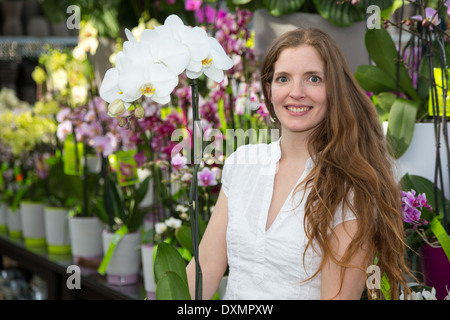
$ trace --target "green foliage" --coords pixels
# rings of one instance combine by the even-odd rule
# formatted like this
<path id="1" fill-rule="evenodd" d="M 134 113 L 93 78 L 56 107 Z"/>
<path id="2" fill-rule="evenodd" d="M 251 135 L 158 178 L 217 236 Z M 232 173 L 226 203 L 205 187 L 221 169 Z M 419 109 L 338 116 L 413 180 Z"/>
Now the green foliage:
<path id="1" fill-rule="evenodd" d="M 238 0 L 227 0 L 227 7 L 234 11 L 236 7 L 244 8 L 253 11 L 262 8 L 266 8 L 273 16 L 280 16 L 296 12 L 318 13 L 325 19 L 338 26 L 344 27 L 349 26 L 358 21 L 363 21 L 366 17 L 366 11 L 368 6 L 372 5 L 376 5 L 382 10 L 392 7 L 394 0 L 362 0 L 358 5 L 352 5 L 351 2 L 323 0 Z"/>
<path id="2" fill-rule="evenodd" d="M 355 73 L 355 78 L 363 89 L 367 91 L 375 94 L 374 101 L 379 113 L 380 121 L 388 121 L 388 125 L 386 137 L 392 147 L 393 157 L 398 159 L 406 151 L 410 144 L 413 136 L 415 124 L 419 110 L 424 109 L 426 105 L 427 93 L 422 89 L 416 90 L 404 64 L 399 61 L 399 54 L 389 33 L 383 28 L 379 29 L 369 29 L 366 31 L 365 44 L 369 54 L 376 65 L 363 65 L 358 67 Z M 408 98 L 399 97 L 395 92 L 402 94 Z M 421 87 L 426 85 L 423 81 Z M 420 78 L 428 78 L 423 75 Z M 423 68 L 422 72 L 427 71 Z"/>
<path id="3" fill-rule="evenodd" d="M 156 300 L 189 300 L 191 299 L 188 286 L 186 270 L 186 263 L 174 246 L 164 242 L 157 245 L 156 250 L 156 256 L 154 266 L 155 280 L 157 284 L 156 293 Z"/>
<path id="4" fill-rule="evenodd" d="M 111 230 L 118 229 L 125 224 L 130 232 L 136 232 L 142 225 L 147 209 L 140 207 L 140 205 L 148 190 L 151 177 L 149 176 L 137 185 L 119 187 L 117 180 L 114 175 L 107 175 L 104 184 L 102 198 L 98 198 L 94 199 L 96 206 L 96 213 L 100 220 L 108 225 Z"/>

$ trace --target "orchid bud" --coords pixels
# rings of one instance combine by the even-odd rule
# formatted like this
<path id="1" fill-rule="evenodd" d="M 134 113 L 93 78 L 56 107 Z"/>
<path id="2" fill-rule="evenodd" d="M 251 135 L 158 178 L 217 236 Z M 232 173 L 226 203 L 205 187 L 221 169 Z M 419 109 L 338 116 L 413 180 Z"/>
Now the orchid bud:
<path id="1" fill-rule="evenodd" d="M 118 123 L 119 127 L 125 127 L 125 126 L 127 122 L 125 118 L 120 117 L 119 119 L 118 117 Z"/>
<path id="2" fill-rule="evenodd" d="M 116 117 L 120 116 L 126 112 L 126 109 L 124 104 L 122 100 L 118 99 L 117 99 L 108 105 L 108 116 L 112 117 Z"/>
<path id="3" fill-rule="evenodd" d="M 140 119 L 144 117 L 145 113 L 145 111 L 143 107 L 142 106 L 138 106 L 135 111 L 134 114 L 136 118 Z"/>

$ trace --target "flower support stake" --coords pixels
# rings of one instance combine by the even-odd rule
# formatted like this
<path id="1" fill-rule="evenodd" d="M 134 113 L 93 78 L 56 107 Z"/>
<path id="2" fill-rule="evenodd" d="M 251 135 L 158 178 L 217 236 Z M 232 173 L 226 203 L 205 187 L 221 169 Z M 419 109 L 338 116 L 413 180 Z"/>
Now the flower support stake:
<path id="1" fill-rule="evenodd" d="M 199 237 L 198 214 L 198 177 L 197 173 L 202 159 L 202 145 L 201 126 L 198 109 L 198 101 L 197 80 L 193 79 L 191 83 L 192 97 L 193 127 L 193 145 L 194 149 L 193 156 L 193 163 L 194 165 L 193 176 L 190 188 L 189 199 L 189 204 L 191 229 L 193 249 L 193 256 L 195 263 L 195 300 L 202 300 L 202 272 L 199 260 Z M 200 133 L 200 140 L 198 140 L 197 133 Z"/>

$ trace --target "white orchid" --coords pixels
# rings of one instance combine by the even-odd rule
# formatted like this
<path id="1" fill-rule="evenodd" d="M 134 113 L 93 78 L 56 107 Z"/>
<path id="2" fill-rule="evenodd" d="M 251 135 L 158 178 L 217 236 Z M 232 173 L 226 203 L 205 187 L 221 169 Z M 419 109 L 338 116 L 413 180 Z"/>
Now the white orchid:
<path id="1" fill-rule="evenodd" d="M 153 30 L 165 37 L 174 39 L 187 48 L 188 52 L 188 63 L 185 67 L 187 71 L 198 72 L 202 70 L 202 61 L 207 58 L 209 51 L 208 36 L 205 30 L 199 27 L 191 28 L 185 25 L 179 17 L 173 14 L 167 17 L 163 25 L 157 27 Z"/>
<path id="2" fill-rule="evenodd" d="M 158 234 L 162 234 L 167 230 L 167 226 L 166 224 L 162 222 L 159 222 L 155 224 L 155 232 Z"/>
<path id="3" fill-rule="evenodd" d="M 226 54 L 224 50 L 216 39 L 208 36 L 205 30 L 199 27 L 187 27 L 177 15 L 170 15 L 163 24 L 152 29 L 143 30 L 138 41 L 131 31 L 125 30 L 127 39 L 123 44 L 123 50 L 116 55 L 114 68 L 107 70 L 100 89 L 100 95 L 104 100 L 113 105 L 109 109 L 109 115 L 118 116 L 123 114 L 123 108 L 128 109 L 130 104 L 144 96 L 149 97 L 154 101 L 160 104 L 166 104 L 170 102 L 170 95 L 178 84 L 179 76 L 184 71 L 189 79 L 195 79 L 203 74 L 216 82 L 221 82 L 224 78 L 224 70 L 228 70 L 233 66 L 233 62 Z M 123 101 L 123 106 L 119 103 Z"/>
<path id="4" fill-rule="evenodd" d="M 171 217 L 165 220 L 165 224 L 169 227 L 176 229 L 180 227 L 182 223 L 182 221 L 173 217 Z"/>
<path id="5" fill-rule="evenodd" d="M 197 72 L 190 70 L 186 70 L 186 74 L 190 79 L 194 79 L 199 77 L 203 73 L 212 80 L 216 82 L 221 82 L 224 78 L 224 70 L 230 69 L 234 64 L 233 60 L 229 58 L 226 54 L 224 49 L 216 39 L 212 37 L 208 37 L 209 52 L 206 58 L 202 62 L 202 66 L 201 70 Z"/>

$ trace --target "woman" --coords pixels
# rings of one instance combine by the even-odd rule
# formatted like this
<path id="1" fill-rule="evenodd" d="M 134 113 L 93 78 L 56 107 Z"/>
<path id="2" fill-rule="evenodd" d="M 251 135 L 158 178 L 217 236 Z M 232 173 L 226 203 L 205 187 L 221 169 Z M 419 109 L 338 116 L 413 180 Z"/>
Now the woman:
<path id="1" fill-rule="evenodd" d="M 199 248 L 200 264 L 203 274 L 203 298 L 209 299 L 213 296 L 228 265 L 230 267 L 225 299 L 360 299 L 366 284 L 366 270 L 377 259 L 381 273 L 385 273 L 391 284 L 391 297 L 399 297 L 399 285 L 407 288 L 404 275 L 408 270 L 404 261 L 404 239 L 399 188 L 393 176 L 382 130 L 373 104 L 356 82 L 338 46 L 330 36 L 317 29 L 298 29 L 286 33 L 274 40 L 262 63 L 261 80 L 266 106 L 281 130 L 281 138 L 269 144 L 248 145 L 240 147 L 226 160 L 223 171 L 221 192 Z M 195 261 L 191 260 L 187 268 L 188 278 L 192 297 L 194 291 Z M 375 279 L 374 288 L 379 288 L 379 279 Z"/>

